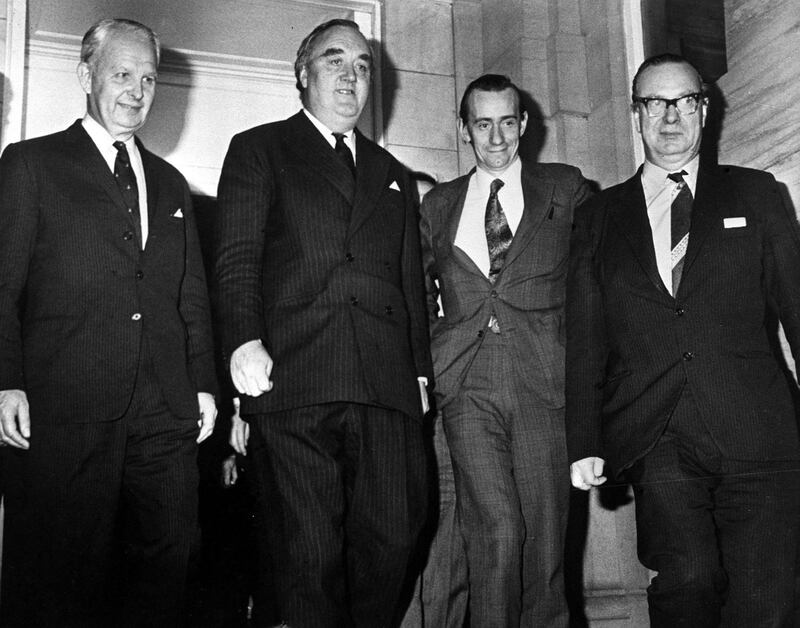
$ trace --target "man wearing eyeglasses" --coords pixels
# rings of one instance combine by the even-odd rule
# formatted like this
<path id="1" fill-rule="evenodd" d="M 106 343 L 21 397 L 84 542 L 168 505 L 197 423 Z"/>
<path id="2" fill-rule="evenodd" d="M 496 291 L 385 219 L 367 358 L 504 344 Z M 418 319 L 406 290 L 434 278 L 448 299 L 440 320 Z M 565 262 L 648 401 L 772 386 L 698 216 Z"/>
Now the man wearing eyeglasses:
<path id="1" fill-rule="evenodd" d="M 662 55 L 645 60 L 633 80 L 633 113 L 647 159 L 633 178 L 596 196 L 577 211 L 570 258 L 567 301 L 567 432 L 573 486 L 585 490 L 604 483 L 608 474 L 634 484 L 639 559 L 656 574 L 647 590 L 652 627 L 791 626 L 795 558 L 800 517 L 800 451 L 792 397 L 785 373 L 773 352 L 776 322 L 781 321 L 795 359 L 800 355 L 800 234 L 795 214 L 783 203 L 775 180 L 769 173 L 737 167 L 700 165 L 698 156 L 708 103 L 698 71 L 680 56 Z"/>

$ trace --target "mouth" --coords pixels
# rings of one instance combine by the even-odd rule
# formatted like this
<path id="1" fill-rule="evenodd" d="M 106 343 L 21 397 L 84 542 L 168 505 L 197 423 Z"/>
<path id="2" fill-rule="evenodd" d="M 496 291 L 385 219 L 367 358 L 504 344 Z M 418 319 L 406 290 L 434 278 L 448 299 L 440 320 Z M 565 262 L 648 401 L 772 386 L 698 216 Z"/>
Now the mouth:
<path id="1" fill-rule="evenodd" d="M 123 103 L 117 103 L 118 106 L 125 110 L 127 110 L 137 112 L 142 109 L 142 105 L 131 105 Z"/>
<path id="2" fill-rule="evenodd" d="M 341 88 L 334 91 L 337 92 L 335 93 L 342 95 L 352 95 L 356 94 L 354 89 L 346 88 Z"/>

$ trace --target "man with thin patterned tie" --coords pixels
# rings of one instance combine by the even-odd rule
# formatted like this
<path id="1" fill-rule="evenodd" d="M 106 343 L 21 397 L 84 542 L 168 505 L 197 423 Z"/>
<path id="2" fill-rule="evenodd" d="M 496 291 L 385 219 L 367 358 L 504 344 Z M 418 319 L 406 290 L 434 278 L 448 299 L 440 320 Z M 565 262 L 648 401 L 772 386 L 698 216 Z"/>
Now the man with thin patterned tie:
<path id="1" fill-rule="evenodd" d="M 212 432 L 216 411 L 213 395 L 216 386 L 210 316 L 202 259 L 187 183 L 174 168 L 145 149 L 135 135 L 145 122 L 154 97 L 160 48 L 157 36 L 144 25 L 126 19 L 98 21 L 84 36 L 77 76 L 87 101 L 87 114 L 63 132 L 10 145 L 0 158 L 0 429 L 7 476 L 0 624 L 5 628 L 40 627 L 181 626 L 185 615 L 187 580 L 199 540 L 197 444 Z"/>
<path id="2" fill-rule="evenodd" d="M 700 74 L 684 58 L 666 53 L 644 61 L 632 82 L 633 113 L 644 147 L 646 161 L 634 177 L 596 196 L 576 213 L 567 292 L 567 430 L 573 486 L 585 490 L 603 483 L 609 472 L 634 484 L 639 560 L 656 574 L 647 590 L 653 628 L 792 626 L 795 558 L 800 524 L 800 451 L 791 386 L 774 352 L 776 321 L 781 321 L 795 360 L 800 356 L 800 232 L 794 212 L 784 204 L 774 177 L 764 171 L 700 163 L 699 153 L 708 104 Z"/>
<path id="3" fill-rule="evenodd" d="M 223 165 L 219 188 L 219 212 L 216 233 L 215 299 L 222 332 L 223 351 L 241 401 L 241 415 L 250 425 L 249 455 L 258 489 L 257 518 L 269 536 L 276 572 L 278 606 L 282 621 L 297 628 L 356 626 L 375 628 L 392 625 L 411 555 L 424 518 L 426 473 L 421 420 L 428 406 L 424 380 L 431 377 L 417 221 L 408 175 L 396 160 L 355 128 L 368 97 L 374 57 L 356 23 L 338 18 L 318 26 L 301 42 L 294 67 L 303 109 L 289 119 L 246 130 L 233 138 Z"/>
<path id="4" fill-rule="evenodd" d="M 441 502 L 438 529 L 422 579 L 421 596 L 426 627 L 459 628 L 463 625 L 468 596 L 471 625 L 486 628 L 568 626 L 568 614 L 564 595 L 563 558 L 569 487 L 564 428 L 564 337 L 563 310 L 569 237 L 574 208 L 588 197 L 590 188 L 578 169 L 561 164 L 538 164 L 520 160 L 517 149 L 528 120 L 518 88 L 505 76 L 487 74 L 470 83 L 462 98 L 458 123 L 462 140 L 472 145 L 477 168 L 462 177 L 436 187 L 424 197 L 421 212 L 423 260 L 428 296 L 437 403 L 443 425 L 436 425 L 438 464 L 454 468 L 456 504 Z M 441 426 L 447 443 L 441 441 Z"/>

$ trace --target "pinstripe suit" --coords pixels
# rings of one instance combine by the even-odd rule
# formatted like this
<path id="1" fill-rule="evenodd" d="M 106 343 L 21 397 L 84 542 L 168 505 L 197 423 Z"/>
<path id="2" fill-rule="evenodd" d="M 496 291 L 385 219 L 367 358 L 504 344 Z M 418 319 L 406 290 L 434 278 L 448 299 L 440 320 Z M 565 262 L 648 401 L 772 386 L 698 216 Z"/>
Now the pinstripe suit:
<path id="1" fill-rule="evenodd" d="M 105 615 L 115 605 L 109 591 L 120 514 L 134 512 L 136 538 L 126 537 L 131 569 L 124 582 L 137 607 L 128 617 L 140 617 L 142 607 L 156 622 L 173 623 L 182 604 L 188 563 L 197 538 L 196 447 L 199 391 L 215 392 L 216 384 L 205 278 L 187 184 L 174 168 L 139 145 L 147 184 L 150 234 L 145 251 L 140 250 L 127 209 L 110 169 L 79 121 L 63 132 L 9 146 L 0 160 L 0 368 L 0 389 L 24 389 L 31 408 L 31 449 L 6 451 L 9 470 L 3 568 L 3 625 L 110 625 L 117 620 Z"/>
<path id="2" fill-rule="evenodd" d="M 242 415 L 254 425 L 255 463 L 273 506 L 263 509 L 264 524 L 274 531 L 283 619 L 296 626 L 383 625 L 392 615 L 410 551 L 422 518 L 420 397 L 416 377 L 431 375 L 417 226 L 406 175 L 397 160 L 356 131 L 357 176 L 355 182 L 332 148 L 302 112 L 286 120 L 257 127 L 233 137 L 220 179 L 216 245 L 215 296 L 226 357 L 245 342 L 260 338 L 274 361 L 271 392 L 242 399 Z M 347 532 L 347 561 L 342 559 Z"/>
<path id="3" fill-rule="evenodd" d="M 464 530 L 469 568 L 471 621 L 477 626 L 565 626 L 568 620 L 563 588 L 563 543 L 567 512 L 568 485 L 563 420 L 564 337 L 562 324 L 568 242 L 574 208 L 589 195 L 588 185 L 577 169 L 559 164 L 523 164 L 521 177 L 525 209 L 500 273 L 494 286 L 467 255 L 454 244 L 471 174 L 438 186 L 425 196 L 421 212 L 423 259 L 431 321 L 431 348 L 437 385 L 436 393 L 454 466 L 459 517 Z M 495 335 L 487 326 L 493 311 L 501 332 Z"/>
<path id="4" fill-rule="evenodd" d="M 788 610 L 781 601 L 791 599 L 798 514 L 797 469 L 800 449 L 791 392 L 770 343 L 775 318 L 780 319 L 795 357 L 800 349 L 800 236 L 795 216 L 783 203 L 775 179 L 765 172 L 729 166 L 700 167 L 692 212 L 691 229 L 679 291 L 673 298 L 659 277 L 640 174 L 596 196 L 576 213 L 567 296 L 567 430 L 570 461 L 603 456 L 617 474 L 623 472 L 635 485 L 640 560 L 659 574 L 649 589 L 653 625 L 672 626 L 683 616 L 695 626 L 779 625 Z M 672 614 L 659 620 L 667 607 Z"/>

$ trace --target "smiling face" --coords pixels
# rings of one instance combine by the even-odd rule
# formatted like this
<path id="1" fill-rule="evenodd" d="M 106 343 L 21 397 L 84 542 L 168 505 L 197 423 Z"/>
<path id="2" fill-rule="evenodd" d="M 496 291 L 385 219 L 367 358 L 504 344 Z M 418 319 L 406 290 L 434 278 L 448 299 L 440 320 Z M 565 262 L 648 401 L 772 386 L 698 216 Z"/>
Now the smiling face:
<path id="1" fill-rule="evenodd" d="M 146 39 L 131 33 L 110 33 L 89 63 L 83 62 L 78 65 L 78 76 L 82 88 L 87 95 L 88 114 L 104 127 L 113 138 L 124 141 L 131 137 L 144 124 L 154 98 L 157 73 L 156 53 L 151 43 Z"/>
<path id="2" fill-rule="evenodd" d="M 334 132 L 348 132 L 354 128 L 368 98 L 372 66 L 372 58 L 367 42 L 358 30 L 344 26 L 333 26 L 318 36 L 309 55 L 309 60 L 300 71 L 299 80 L 304 89 L 303 96 L 305 106 L 313 115 Z"/>
<path id="3" fill-rule="evenodd" d="M 668 107 L 661 116 L 649 117 L 643 104 L 634 104 L 634 115 L 648 161 L 666 170 L 674 171 L 691 161 L 699 152 L 707 111 L 707 100 L 703 98 L 696 112 L 692 114 L 680 114 L 674 105 Z M 702 91 L 702 81 L 692 67 L 685 63 L 667 63 L 646 68 L 638 80 L 636 96 L 646 98 L 657 98 L 672 99 Z"/>
<path id="4" fill-rule="evenodd" d="M 471 142 L 477 163 L 483 169 L 494 174 L 502 174 L 517 157 L 520 138 L 526 129 L 527 113 L 519 114 L 520 108 L 515 90 L 509 87 L 501 91 L 474 90 L 469 96 L 469 113 L 467 123 L 460 119 L 458 123 L 460 132 L 464 141 Z"/>

